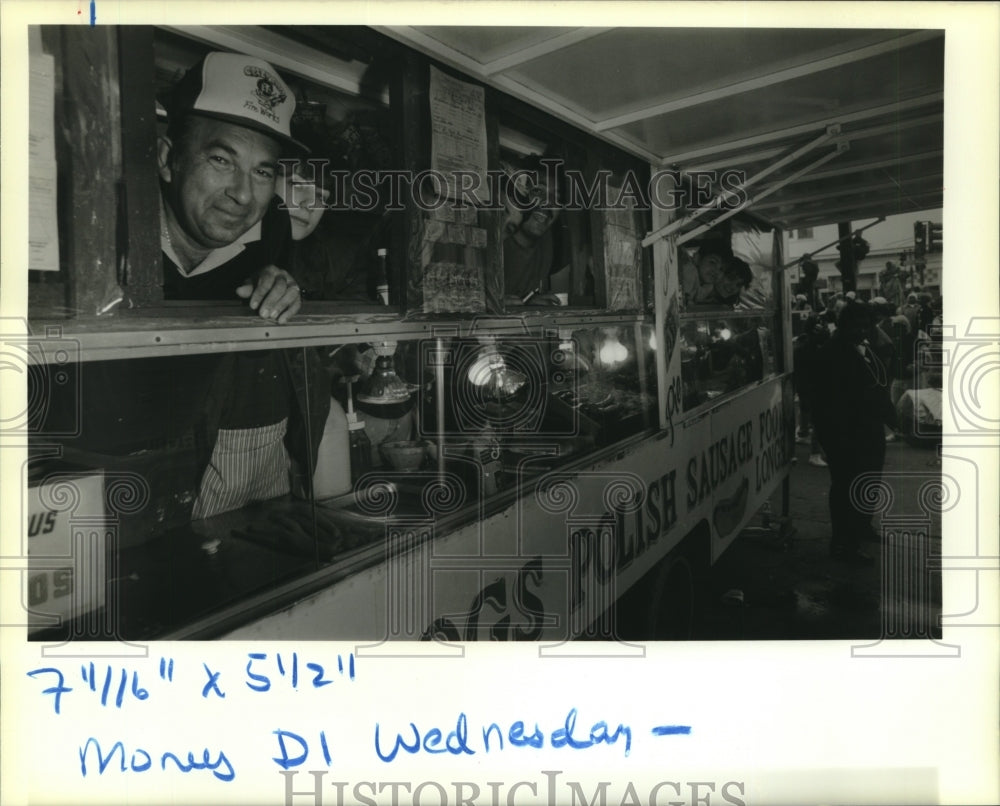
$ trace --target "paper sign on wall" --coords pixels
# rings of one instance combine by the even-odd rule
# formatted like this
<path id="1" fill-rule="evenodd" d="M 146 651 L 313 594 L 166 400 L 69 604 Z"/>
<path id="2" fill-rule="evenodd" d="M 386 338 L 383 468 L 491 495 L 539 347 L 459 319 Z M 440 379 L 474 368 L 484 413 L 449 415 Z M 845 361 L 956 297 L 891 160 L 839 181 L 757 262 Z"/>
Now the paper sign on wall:
<path id="1" fill-rule="evenodd" d="M 487 180 L 487 149 L 484 88 L 452 78 L 431 66 L 430 71 L 430 110 L 432 137 L 431 154 L 431 168 L 445 177 L 445 187 L 439 190 L 452 199 L 459 198 L 459 187 L 474 188 L 472 194 L 478 203 L 489 203 L 490 196 Z"/>

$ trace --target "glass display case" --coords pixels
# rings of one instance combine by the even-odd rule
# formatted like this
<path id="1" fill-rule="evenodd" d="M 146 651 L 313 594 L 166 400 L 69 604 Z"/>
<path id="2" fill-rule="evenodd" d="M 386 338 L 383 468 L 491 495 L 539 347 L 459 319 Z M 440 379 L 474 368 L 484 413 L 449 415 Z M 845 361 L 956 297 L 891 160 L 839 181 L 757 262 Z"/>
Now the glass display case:
<path id="1" fill-rule="evenodd" d="M 396 517 L 426 512 L 427 496 L 449 486 L 455 497 L 440 519 L 443 532 L 505 507 L 529 491 L 530 481 L 555 468 L 571 468 L 655 426 L 654 343 L 647 323 L 620 321 L 593 326 L 537 327 L 534 332 L 477 331 L 446 338 L 383 339 L 305 347 L 83 362 L 67 368 L 65 383 L 47 389 L 50 402 L 31 442 L 28 485 L 42 517 L 46 504 L 71 514 L 88 511 L 113 521 L 114 529 L 91 537 L 102 559 L 101 591 L 84 591 L 96 609 L 56 630 L 39 618 L 31 638 L 49 640 L 69 637 L 142 639 L 206 633 L 250 616 L 261 604 L 385 560 L 385 520 L 373 500 L 391 494 Z M 44 615 L 49 596 L 36 594 L 33 603 Z"/>
<path id="2" fill-rule="evenodd" d="M 683 411 L 689 411 L 717 398 L 773 376 L 776 370 L 775 345 L 773 335 L 773 314 L 746 315 L 731 312 L 727 315 L 723 313 L 712 316 L 686 316 L 681 323 L 679 340 L 683 383 Z"/>
<path id="3" fill-rule="evenodd" d="M 63 338 L 78 359 L 62 361 L 55 341 L 30 379 L 29 397 L 43 401 L 29 438 L 30 636 L 33 640 L 200 638 L 230 634 L 316 596 L 353 594 L 352 606 L 370 616 L 379 577 L 421 572 L 413 553 L 464 542 L 470 533 L 521 551 L 518 512 L 533 507 L 534 524 L 548 523 L 535 494 L 545 478 L 642 478 L 666 500 L 678 469 L 662 468 L 700 448 L 714 422 L 678 429 L 676 400 L 685 414 L 750 389 L 777 374 L 775 283 L 762 266 L 727 304 L 677 306 L 654 294 L 654 252 L 641 247 L 651 211 L 632 205 L 601 205 L 603 190 L 616 199 L 649 165 L 466 76 L 447 80 L 482 122 L 480 168 L 507 175 L 537 169 L 548 156 L 562 161 L 553 181 L 521 187 L 537 227 L 522 244 L 523 265 L 514 266 L 516 222 L 502 205 L 461 206 L 455 199 L 392 196 L 393 180 L 433 165 L 430 88 L 442 73 L 430 60 L 373 31 L 288 28 L 137 29 L 91 45 L 85 56 L 118 71 L 117 41 L 135 72 L 121 86 L 122 106 L 141 111 L 107 134 L 122 150 L 121 160 L 91 169 L 101 149 L 82 149 L 71 129 L 57 144 L 58 170 L 72 178 L 72 192 L 60 201 L 61 270 L 28 282 L 32 332 Z M 211 299 L 165 299 L 164 196 L 158 180 L 155 144 L 167 131 L 168 88 L 206 52 L 217 49 L 268 55 L 297 100 L 291 129 L 311 147 L 316 163 L 298 161 L 274 188 L 297 204 L 325 202 L 299 239 L 293 210 L 288 273 L 306 297 L 283 324 L 263 318 L 227 286 Z M 91 232 L 85 216 L 92 174 L 103 178 L 121 219 L 115 231 Z M 601 494 L 586 503 L 622 515 L 626 502 Z M 341 193 L 360 184 L 371 190 L 371 206 Z M 656 271 L 679 286 L 676 265 L 664 260 Z M 514 294 L 508 280 L 522 271 L 533 280 Z M 550 527 L 546 555 L 567 551 Z M 45 565 L 50 556 L 75 558 L 72 569 Z M 73 43 L 52 43 L 61 60 L 69 61 Z M 85 92 L 69 82 L 66 104 Z M 657 518 L 664 534 L 677 518 Z"/>

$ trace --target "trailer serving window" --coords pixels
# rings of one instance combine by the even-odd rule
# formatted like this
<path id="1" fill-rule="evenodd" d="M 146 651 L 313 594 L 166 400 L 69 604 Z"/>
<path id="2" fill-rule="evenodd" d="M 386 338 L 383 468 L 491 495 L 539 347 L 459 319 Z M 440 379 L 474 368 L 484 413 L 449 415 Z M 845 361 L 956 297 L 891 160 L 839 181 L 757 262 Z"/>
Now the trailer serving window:
<path id="1" fill-rule="evenodd" d="M 656 428 L 655 338 L 647 315 L 649 263 L 637 241 L 648 228 L 648 211 L 563 203 L 559 213 L 559 265 L 547 274 L 552 305 L 538 307 L 520 295 L 509 307 L 522 315 L 505 319 L 503 210 L 441 204 L 424 210 L 412 194 L 393 198 L 392 171 L 425 169 L 430 155 L 428 97 L 436 66 L 367 30 L 184 28 L 39 29 L 40 48 L 54 58 L 53 87 L 31 86 L 52 98 L 58 177 L 58 264 L 30 272 L 29 311 L 33 332 L 47 334 L 30 377 L 30 394 L 44 402 L 34 419 L 27 476 L 33 553 L 74 555 L 69 546 L 52 546 L 46 525 L 54 519 L 96 518 L 103 525 L 72 532 L 86 547 L 72 568 L 31 573 L 32 637 L 41 640 L 212 636 L 385 560 L 385 518 L 372 503 L 391 490 L 396 514 L 424 514 L 439 485 L 453 479 L 462 495 L 434 516 L 437 530 L 446 531 L 508 508 L 529 481 L 552 469 L 582 468 Z M 307 294 L 301 312 L 286 326 L 259 319 L 241 300 L 163 300 L 156 142 L 167 131 L 170 86 L 208 50 L 260 53 L 282 72 L 299 105 L 293 132 L 313 150 L 277 187 L 298 202 L 327 201 L 315 232 L 295 243 L 289 268 Z M 614 184 L 635 162 L 491 91 L 482 94 L 489 169 L 559 153 L 561 191 L 572 197 L 572 176 L 591 177 L 606 164 Z M 212 481 L 229 473 L 219 413 L 251 399 L 237 410 L 280 424 L 251 448 L 267 458 L 268 480 L 234 499 L 212 494 Z M 488 276 L 478 304 L 434 308 L 429 279 L 447 271 Z M 370 187 L 374 204 L 359 205 L 348 189 Z M 450 74 L 472 98 L 476 83 Z"/>
<path id="2" fill-rule="evenodd" d="M 279 179 L 278 192 L 292 209 L 293 247 L 288 268 L 300 283 L 306 300 L 349 303 L 351 309 L 399 300 L 398 284 L 385 277 L 388 290 L 384 301 L 378 288 L 381 275 L 400 261 L 389 258 L 393 238 L 392 225 L 400 210 L 376 178 L 398 164 L 399 147 L 390 104 L 391 60 L 353 48 L 351 53 L 335 50 L 331 41 L 322 53 L 316 50 L 316 42 L 302 42 L 297 49 L 285 46 L 276 59 L 281 70 L 293 55 L 301 65 L 314 54 L 318 57 L 306 75 L 285 72 L 297 105 L 291 125 L 297 139 L 309 148 L 309 153 L 288 166 Z M 218 31 L 210 42 L 203 33 L 157 30 L 153 38 L 158 117 L 165 123 L 170 89 L 204 54 L 220 46 Z M 221 42 L 236 50 L 279 46 L 272 33 L 232 29 Z"/>
<path id="3" fill-rule="evenodd" d="M 776 376 L 782 365 L 780 329 L 781 314 L 774 288 L 775 274 L 769 260 L 756 253 L 751 259 L 752 279 L 740 290 L 738 298 L 728 303 L 717 302 L 691 305 L 681 314 L 678 338 L 681 356 L 682 410 L 690 411 L 717 399 L 746 389 L 752 385 Z"/>

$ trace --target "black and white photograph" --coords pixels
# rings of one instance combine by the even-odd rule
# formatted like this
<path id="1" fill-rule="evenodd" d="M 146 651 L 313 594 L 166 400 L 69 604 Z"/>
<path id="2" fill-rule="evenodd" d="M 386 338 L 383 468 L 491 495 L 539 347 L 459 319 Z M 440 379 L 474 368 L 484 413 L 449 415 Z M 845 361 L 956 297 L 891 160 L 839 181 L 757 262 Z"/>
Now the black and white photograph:
<path id="1" fill-rule="evenodd" d="M 984 4 L 948 28 L 941 4 L 811 4 L 686 4 L 674 24 L 665 4 L 510 3 L 506 15 L 420 15 L 352 6 L 207 4 L 206 15 L 170 13 L 165 4 L 79 2 L 4 24 L 4 47 L 16 42 L 22 102 L 12 106 L 9 61 L 4 61 L 4 121 L 19 114 L 18 153 L 4 168 L 3 377 L 3 639 L 17 650 L 18 719 L 38 722 L 27 745 L 39 766 L 16 790 L 33 803 L 521 803 L 572 804 L 989 803 L 996 794 L 996 691 L 980 702 L 994 729 L 961 740 L 986 754 L 975 781 L 937 767 L 930 753 L 971 704 L 920 723 L 897 678 L 942 682 L 961 664 L 973 685 L 996 670 L 997 263 L 996 50 L 982 69 L 987 91 L 953 90 L 956 52 L 997 42 L 998 5 Z M 875 759 L 852 747 L 853 723 L 914 741 Z M 777 703 L 783 756 L 752 737 Z M 689 684 L 658 694 L 671 668 Z M 978 126 L 953 112 L 983 107 Z M 828 677 L 794 673 L 828 663 Z"/>

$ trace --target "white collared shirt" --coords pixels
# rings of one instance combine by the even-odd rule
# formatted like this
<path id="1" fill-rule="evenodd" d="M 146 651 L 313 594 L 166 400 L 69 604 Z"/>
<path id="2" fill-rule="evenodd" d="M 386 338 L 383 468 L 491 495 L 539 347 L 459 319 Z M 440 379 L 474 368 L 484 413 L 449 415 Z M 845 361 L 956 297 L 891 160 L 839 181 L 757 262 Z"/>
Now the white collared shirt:
<path id="1" fill-rule="evenodd" d="M 213 250 L 196 266 L 190 272 L 185 272 L 183 268 L 184 264 L 174 250 L 168 234 L 166 219 L 161 196 L 160 205 L 161 249 L 187 278 L 206 273 L 224 264 L 244 250 L 246 244 L 261 240 L 262 224 L 260 220 L 230 244 Z"/>

